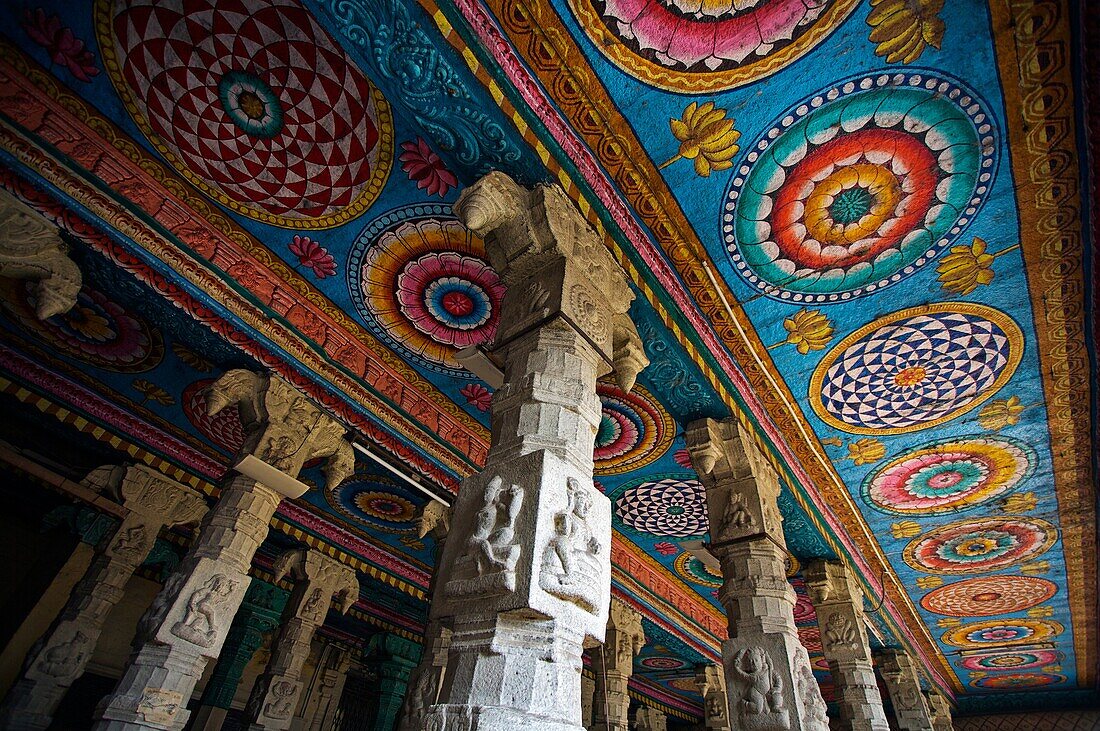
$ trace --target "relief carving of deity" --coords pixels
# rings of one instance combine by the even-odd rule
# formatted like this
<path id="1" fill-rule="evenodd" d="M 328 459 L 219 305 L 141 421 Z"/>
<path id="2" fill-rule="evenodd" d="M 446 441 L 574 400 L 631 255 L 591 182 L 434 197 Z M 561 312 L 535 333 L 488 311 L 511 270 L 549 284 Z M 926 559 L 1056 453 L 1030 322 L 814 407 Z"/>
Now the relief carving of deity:
<path id="1" fill-rule="evenodd" d="M 569 477 L 567 481 L 566 490 L 567 501 L 566 508 L 554 516 L 554 532 L 545 550 L 540 584 L 545 591 L 558 597 L 576 603 L 589 612 L 597 612 L 598 582 L 601 571 L 598 557 L 602 548 L 589 527 L 588 518 L 592 503 L 590 496 L 575 478 Z"/>
<path id="2" fill-rule="evenodd" d="M 211 647 L 215 642 L 219 630 L 217 618 L 217 613 L 228 599 L 238 584 L 223 574 L 215 574 L 190 596 L 184 618 L 172 627 L 171 632 L 178 637 L 201 647 Z"/>
<path id="3" fill-rule="evenodd" d="M 852 650 L 857 648 L 859 643 L 858 634 L 850 619 L 845 615 L 837 613 L 830 616 L 827 622 L 823 638 L 825 647 L 831 650 L 842 649 Z"/>
<path id="4" fill-rule="evenodd" d="M 789 729 L 789 719 L 785 709 L 782 677 L 772 666 L 766 650 L 761 647 L 744 648 L 735 655 L 733 666 L 734 674 L 740 682 L 740 699 L 738 704 L 739 714 L 745 728 L 760 729 Z"/>
<path id="5" fill-rule="evenodd" d="M 516 539 L 516 524 L 523 501 L 523 489 L 515 484 L 505 487 L 502 477 L 496 475 L 486 486 L 484 504 L 474 517 L 472 532 L 466 543 L 469 552 L 455 560 L 454 578 L 446 584 L 446 594 L 461 595 L 514 591 L 516 579 L 515 570 L 520 556 L 521 548 Z"/>
<path id="6" fill-rule="evenodd" d="M 45 675 L 59 679 L 65 678 L 72 675 L 82 667 L 88 655 L 89 650 L 88 645 L 89 638 L 82 632 L 78 630 L 74 634 L 72 638 L 65 642 L 59 643 L 47 649 L 41 656 L 37 664 L 36 670 Z"/>
<path id="7" fill-rule="evenodd" d="M 270 692 L 272 699 L 264 708 L 264 715 L 273 719 L 284 719 L 289 718 L 294 709 L 294 704 L 297 688 L 295 684 L 285 680 L 280 680 L 273 685 Z"/>

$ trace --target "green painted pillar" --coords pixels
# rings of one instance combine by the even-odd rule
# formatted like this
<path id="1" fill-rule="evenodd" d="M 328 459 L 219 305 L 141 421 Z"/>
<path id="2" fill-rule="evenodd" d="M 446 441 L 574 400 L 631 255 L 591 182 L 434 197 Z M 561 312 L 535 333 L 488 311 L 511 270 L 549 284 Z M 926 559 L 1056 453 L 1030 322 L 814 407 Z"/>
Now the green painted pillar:
<path id="1" fill-rule="evenodd" d="M 411 674 L 418 664 L 422 650 L 418 643 L 390 633 L 380 633 L 372 637 L 368 646 L 368 651 L 377 653 L 375 666 L 378 672 L 379 682 L 378 709 L 372 731 L 394 731 L 408 687 Z"/>
<path id="2" fill-rule="evenodd" d="M 234 617 L 216 665 L 201 697 L 199 707 L 194 711 L 192 730 L 197 731 L 216 731 L 220 728 L 235 695 L 245 669 L 263 643 L 264 635 L 277 629 L 280 625 L 282 612 L 289 598 L 289 592 L 266 582 L 253 578 L 242 604 Z"/>

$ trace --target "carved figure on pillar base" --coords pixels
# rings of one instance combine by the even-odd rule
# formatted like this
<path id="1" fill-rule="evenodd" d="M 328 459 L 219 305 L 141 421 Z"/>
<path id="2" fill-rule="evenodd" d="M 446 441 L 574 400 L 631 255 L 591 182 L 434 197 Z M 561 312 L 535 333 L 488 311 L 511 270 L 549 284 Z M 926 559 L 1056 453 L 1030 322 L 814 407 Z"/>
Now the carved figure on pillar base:
<path id="1" fill-rule="evenodd" d="M 700 694 L 704 698 L 705 728 L 709 731 L 730 731 L 731 726 L 729 698 L 726 689 L 725 676 L 722 666 L 715 664 L 704 664 L 696 667 L 695 676 L 696 683 Z"/>
<path id="2" fill-rule="evenodd" d="M 301 549 L 283 553 L 274 564 L 276 583 L 289 574 L 295 581 L 294 591 L 283 613 L 282 626 L 272 646 L 270 659 L 264 671 L 257 679 L 250 695 L 246 713 L 251 729 L 289 729 L 303 686 L 301 671 L 310 652 L 312 640 L 317 628 L 323 624 L 330 602 L 335 599 L 340 612 L 345 614 L 359 597 L 359 584 L 354 570 L 313 549 Z"/>
<path id="3" fill-rule="evenodd" d="M 635 723 L 637 731 L 666 731 L 667 727 L 667 718 L 664 713 L 656 709 L 643 705 L 638 708 L 635 714 Z"/>
<path id="4" fill-rule="evenodd" d="M 0 713 L 0 727 L 8 729 L 44 729 L 50 725 L 53 714 L 71 684 L 82 675 L 93 653 L 109 613 L 122 598 L 126 584 L 135 570 L 149 554 L 162 527 L 196 522 L 206 512 L 207 506 L 201 495 L 144 465 L 101 467 L 93 473 L 104 480 L 100 486 L 103 495 L 117 498 L 128 512 L 114 533 L 103 537 L 96 549 L 96 555 L 51 629 L 27 655 L 23 676 L 11 690 Z"/>
<path id="5" fill-rule="evenodd" d="M 592 483 L 594 439 L 601 416 L 596 380 L 618 366 L 619 384 L 629 389 L 645 361 L 638 334 L 626 314 L 633 296 L 625 275 L 604 244 L 558 186 L 544 186 L 527 191 L 502 174 L 493 172 L 462 193 L 454 208 L 467 227 L 485 239 L 488 258 L 509 289 L 501 305 L 493 356 L 502 366 L 504 381 L 491 402 L 492 444 L 483 473 L 467 479 L 456 498 L 452 528 L 438 571 L 449 580 L 432 600 L 432 619 L 450 622 L 454 632 L 440 702 L 428 711 L 425 728 L 494 731 L 577 731 L 580 727 L 580 672 L 584 638 L 604 639 L 610 595 L 611 502 Z"/>
<path id="6" fill-rule="evenodd" d="M 930 710 L 932 724 L 934 731 L 953 731 L 952 712 L 950 703 L 947 698 L 938 691 L 932 690 L 925 693 L 926 702 Z"/>
<path id="7" fill-rule="evenodd" d="M 596 667 L 595 695 L 602 700 L 595 706 L 594 719 L 595 727 L 612 731 L 624 731 L 628 730 L 630 701 L 628 686 L 633 673 L 635 659 L 645 646 L 646 642 L 641 615 L 618 599 L 613 599 L 610 605 L 605 644 L 595 649 Z"/>
<path id="8" fill-rule="evenodd" d="M 724 582 L 718 593 L 730 622 L 729 638 L 722 648 L 732 728 L 773 731 L 825 731 L 828 727 L 822 700 L 810 668 L 808 655 L 798 640 L 793 614 L 795 595 L 785 576 L 786 546 L 778 506 L 779 476 L 745 429 L 736 422 L 705 419 L 689 424 L 685 439 L 693 462 L 705 487 L 713 541 L 709 548 L 720 561 Z"/>
<path id="9" fill-rule="evenodd" d="M 271 487 L 239 474 L 225 482 L 215 507 L 206 515 L 192 548 L 166 583 L 141 621 L 131 660 L 114 692 L 98 708 L 97 731 L 149 729 L 182 729 L 190 715 L 185 706 L 208 661 L 218 656 L 232 621 L 252 580 L 247 576 L 254 554 L 268 532 L 270 520 L 284 495 Z M 306 460 L 326 457 L 326 480 L 332 489 L 352 473 L 355 459 L 342 427 L 280 377 L 237 370 L 224 374 L 207 392 L 207 412 L 213 415 L 236 403 L 245 436 L 237 462 L 253 456 L 295 478 Z M 179 694 L 181 703 L 149 706 L 149 699 L 164 699 L 166 693 Z"/>
<path id="10" fill-rule="evenodd" d="M 34 292 L 36 315 L 42 320 L 68 312 L 75 306 L 82 283 L 82 273 L 68 255 L 70 249 L 61 238 L 59 229 L 7 191 L 0 189 L 0 277 L 36 281 Z"/>

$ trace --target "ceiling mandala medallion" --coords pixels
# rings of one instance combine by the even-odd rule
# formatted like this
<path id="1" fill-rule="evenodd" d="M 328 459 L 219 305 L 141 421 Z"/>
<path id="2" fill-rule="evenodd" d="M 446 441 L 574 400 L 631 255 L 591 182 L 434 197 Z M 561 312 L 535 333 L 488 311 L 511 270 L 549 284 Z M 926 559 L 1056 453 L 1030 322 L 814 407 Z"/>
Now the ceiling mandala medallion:
<path id="1" fill-rule="evenodd" d="M 357 474 L 332 490 L 324 490 L 325 500 L 340 513 L 350 520 L 353 526 L 361 532 L 376 530 L 396 534 L 416 533 L 418 523 L 418 506 L 405 495 L 405 488 L 387 476 L 365 472 Z"/>
<path id="2" fill-rule="evenodd" d="M 1024 443 L 1003 436 L 993 437 L 978 435 L 957 437 L 934 441 L 897 456 L 867 476 L 861 490 L 863 500 L 874 508 L 887 513 L 905 515 L 922 515 L 957 512 L 985 503 L 1010 491 L 1033 473 L 1036 460 L 1034 450 Z"/>
<path id="3" fill-rule="evenodd" d="M 349 289 L 352 301 L 370 329 L 387 344 L 429 370 L 460 378 L 475 377 L 454 359 L 458 349 L 491 342 L 495 334 L 505 287 L 487 260 L 483 242 L 458 222 L 447 205 L 423 204 L 390 211 L 369 224 L 353 244 L 348 267 Z"/>
<path id="4" fill-rule="evenodd" d="M 907 278 L 940 254 L 971 222 L 987 195 L 995 170 L 996 140 L 992 121 L 974 95 L 955 82 L 923 74 L 882 74 L 852 80 L 806 101 L 775 122 L 750 150 L 731 180 L 722 219 L 723 238 L 735 269 L 746 282 L 768 297 L 799 303 L 839 303 L 871 293 Z"/>
<path id="5" fill-rule="evenodd" d="M 804 55 L 831 33 L 859 4 L 858 0 L 824 0 L 817 2 L 794 0 L 570 0 L 570 6 L 596 47 L 623 71 L 649 85 L 676 92 L 703 93 L 733 88 L 769 76 Z"/>
<path id="6" fill-rule="evenodd" d="M 1047 551 L 1058 538 L 1056 528 L 1048 522 L 1034 518 L 1006 517 L 1002 518 L 984 518 L 951 523 L 927 532 L 910 542 L 903 551 L 903 559 L 911 568 L 934 574 L 977 574 L 1003 569 L 1033 559 Z"/>
<path id="7" fill-rule="evenodd" d="M 1036 577 L 1018 576 L 993 576 L 976 578 L 945 585 L 934 590 L 921 599 L 920 604 L 924 609 L 939 614 L 956 617 L 987 616 L 1013 613 L 1023 611 L 1047 601 L 1057 593 L 1057 585 L 1048 580 Z"/>
<path id="8" fill-rule="evenodd" d="M 61 354 L 104 370 L 122 373 L 138 373 L 153 370 L 161 363 L 165 354 L 164 344 L 161 332 L 138 315 L 129 311 L 100 291 L 85 284 L 78 294 L 76 304 L 67 312 L 42 320 L 36 315 L 32 282 L 6 278 L 0 286 L 0 305 L 25 331 L 55 347 Z"/>
<path id="9" fill-rule="evenodd" d="M 674 569 L 680 576 L 689 582 L 711 588 L 718 588 L 722 586 L 723 579 L 721 575 L 714 572 L 704 563 L 690 553 L 684 551 L 674 560 Z"/>
<path id="10" fill-rule="evenodd" d="M 964 669 L 982 672 L 994 670 L 1010 670 L 1014 671 L 1038 668 L 1061 662 L 1062 654 L 1054 650 L 1038 649 L 1039 650 L 1022 649 L 1015 651 L 1008 651 L 992 653 L 968 654 L 958 664 Z"/>
<path id="11" fill-rule="evenodd" d="M 276 226 L 309 229 L 337 226 L 363 213 L 379 196 L 393 162 L 393 125 L 388 103 L 297 0 L 209 0 L 198 14 L 179 0 L 151 4 L 129 0 L 97 0 L 95 21 L 105 68 L 133 120 L 161 155 L 200 190 L 238 213 Z"/>
<path id="12" fill-rule="evenodd" d="M 1064 631 L 1064 627 L 1057 622 L 1047 620 L 1012 619 L 1008 620 L 988 620 L 955 628 L 945 633 L 942 637 L 943 642 L 958 647 L 1002 646 L 1043 642 L 1059 635 Z"/>
<path id="13" fill-rule="evenodd" d="M 970 686 L 987 689 L 1010 689 L 1033 688 L 1063 683 L 1068 679 L 1064 676 L 1052 673 L 1009 673 L 970 680 Z"/>
<path id="14" fill-rule="evenodd" d="M 645 388 L 636 384 L 629 394 L 612 384 L 598 383 L 597 390 L 602 406 L 601 420 L 597 430 L 594 453 L 596 475 L 607 475 L 625 473 L 645 466 L 660 458 L 671 446 L 675 432 L 675 425 L 671 418 Z"/>
<path id="15" fill-rule="evenodd" d="M 645 479 L 626 483 L 615 490 L 609 496 L 613 505 L 615 517 L 626 527 L 647 535 L 664 537 L 685 538 L 700 536 L 706 533 L 709 527 L 705 499 L 705 489 L 700 482 L 687 473 L 649 476 Z"/>
<path id="16" fill-rule="evenodd" d="M 904 309 L 880 318 L 851 333 L 826 354 L 813 373 L 809 387 L 810 404 L 824 423 L 849 433 L 878 435 L 906 433 L 937 426 L 972 410 L 998 391 L 1012 376 L 1022 357 L 1024 342 L 1020 327 L 1004 312 L 982 305 L 963 302 L 945 302 Z"/>

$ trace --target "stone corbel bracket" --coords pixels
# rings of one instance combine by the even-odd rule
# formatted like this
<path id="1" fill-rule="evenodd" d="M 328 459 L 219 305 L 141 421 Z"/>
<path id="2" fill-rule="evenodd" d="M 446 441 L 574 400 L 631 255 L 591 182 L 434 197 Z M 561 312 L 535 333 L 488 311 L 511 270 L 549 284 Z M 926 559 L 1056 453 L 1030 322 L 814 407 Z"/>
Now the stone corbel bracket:
<path id="1" fill-rule="evenodd" d="M 617 383 L 628 392 L 649 362 L 634 324 L 626 313 L 635 296 L 623 269 L 559 185 L 541 185 L 527 191 L 502 172 L 492 172 L 462 192 L 453 209 L 469 230 L 485 239 L 488 259 L 509 289 L 507 296 L 516 304 L 503 310 L 520 314 L 501 324 L 494 347 L 499 349 L 510 340 L 558 315 L 567 320 L 591 343 L 616 374 Z"/>
<path id="2" fill-rule="evenodd" d="M 50 224 L 34 211 L 6 191 L 0 189 L 0 276 L 10 278 L 35 281 L 35 308 L 38 318 L 44 320 L 50 317 L 66 313 L 75 306 L 82 283 L 82 275 L 78 267 L 68 256 L 69 248 L 62 239 L 58 228 Z"/>
<path id="3" fill-rule="evenodd" d="M 346 614 L 359 598 L 360 586 L 355 571 L 331 558 L 311 549 L 299 549 L 282 553 L 273 564 L 274 579 L 276 583 L 289 576 L 297 582 L 306 581 L 310 582 L 310 586 L 320 590 L 320 596 L 325 598 L 332 597 L 340 614 Z"/>

